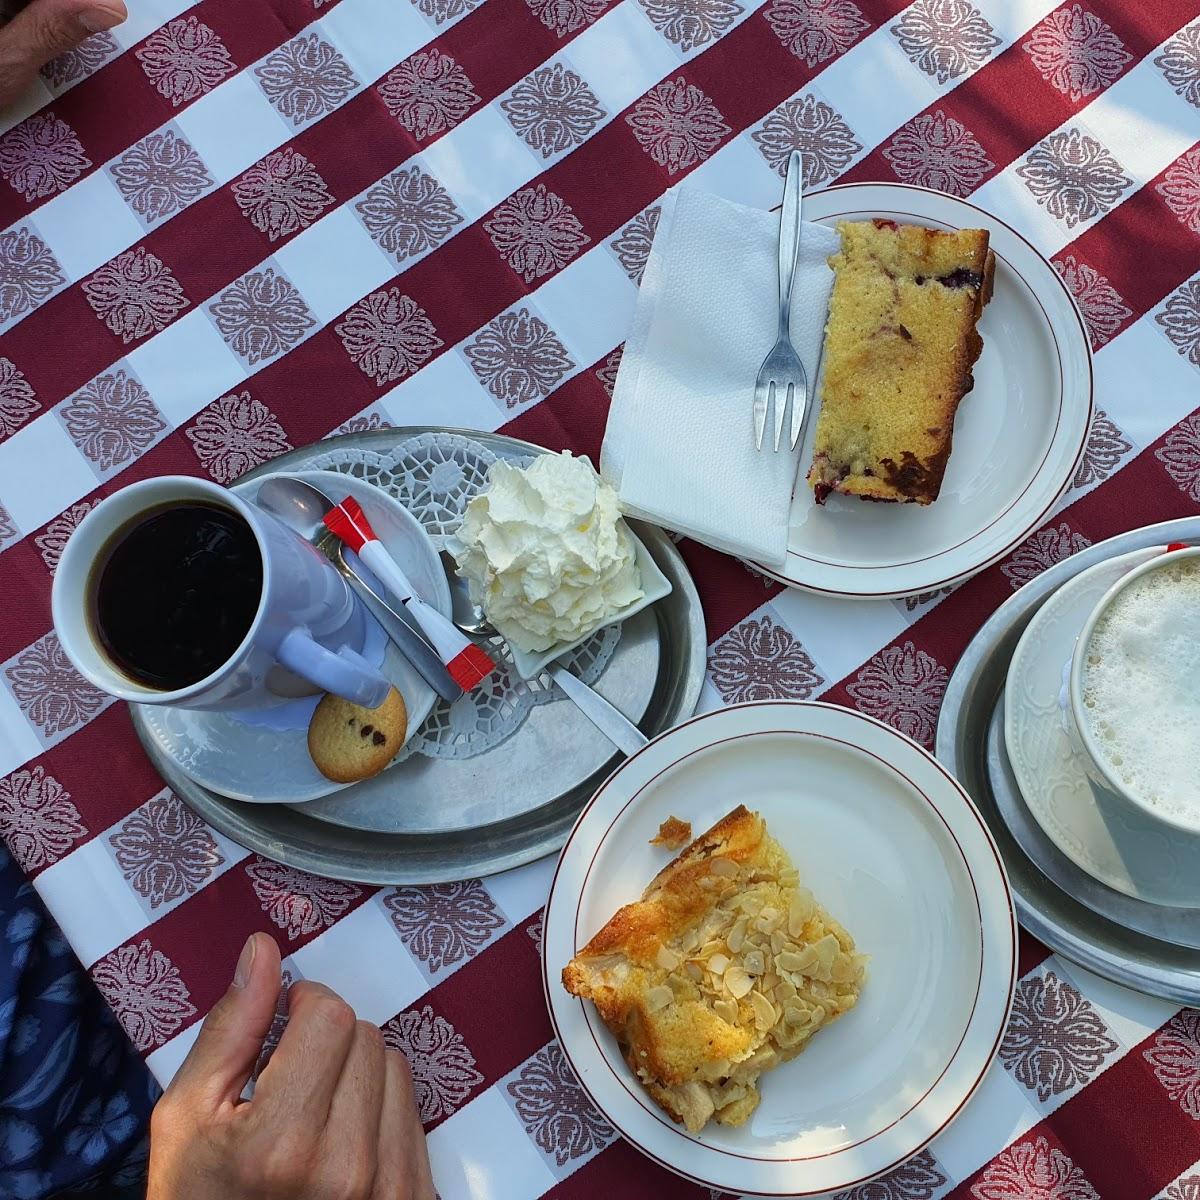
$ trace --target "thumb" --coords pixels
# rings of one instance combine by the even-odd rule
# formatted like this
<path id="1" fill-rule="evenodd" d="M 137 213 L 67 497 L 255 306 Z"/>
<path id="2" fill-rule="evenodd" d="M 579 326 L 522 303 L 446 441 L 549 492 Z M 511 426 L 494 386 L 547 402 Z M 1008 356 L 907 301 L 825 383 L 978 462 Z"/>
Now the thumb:
<path id="1" fill-rule="evenodd" d="M 172 1081 L 171 1091 L 182 1092 L 207 1107 L 215 1108 L 224 1103 L 236 1103 L 251 1074 L 273 1021 L 281 984 L 279 949 L 272 937 L 256 932 L 245 943 L 230 987 L 209 1013 L 191 1050 Z"/>
<path id="2" fill-rule="evenodd" d="M 126 19 L 127 13 L 123 0 L 32 0 L 0 30 L 0 107 L 14 99 L 38 70 L 49 60 L 74 48 L 92 34 L 112 28 Z"/>

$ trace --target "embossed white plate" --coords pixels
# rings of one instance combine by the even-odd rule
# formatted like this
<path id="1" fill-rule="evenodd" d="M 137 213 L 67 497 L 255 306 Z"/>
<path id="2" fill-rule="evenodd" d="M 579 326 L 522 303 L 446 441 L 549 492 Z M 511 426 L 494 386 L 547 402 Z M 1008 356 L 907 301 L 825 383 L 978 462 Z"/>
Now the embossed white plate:
<path id="1" fill-rule="evenodd" d="M 930 506 L 872 503 L 833 494 L 819 507 L 805 478 L 811 460 L 820 389 L 816 364 L 809 364 L 810 380 L 818 380 L 791 512 L 787 561 L 781 569 L 757 568 L 783 582 L 816 592 L 852 597 L 892 597 L 931 591 L 964 580 L 1002 557 L 1040 523 L 1069 483 L 1085 445 L 1092 412 L 1092 360 L 1085 327 L 1068 289 L 1048 262 L 1012 226 L 964 200 L 911 185 L 865 183 L 831 187 L 805 196 L 805 219 L 830 225 L 879 217 L 941 229 L 986 228 L 996 257 L 994 293 L 978 325 L 985 347 L 974 369 L 974 386 L 961 403 L 955 421 L 953 447 L 939 499 Z"/>
<path id="2" fill-rule="evenodd" d="M 1031 620 L 1013 654 L 1005 691 L 1005 742 L 1013 772 L 1027 807 L 1049 838 L 1076 865 L 1111 888 L 1150 903 L 1178 907 L 1200 907 L 1200 838 L 1166 834 L 1162 827 L 1140 819 L 1133 810 L 1100 809 L 1064 724 L 1061 704 L 1064 670 L 1088 615 L 1110 586 L 1128 571 L 1162 552 L 1162 547 L 1137 550 L 1097 564 L 1067 581 L 1046 601 Z"/>
<path id="3" fill-rule="evenodd" d="M 587 1093 L 617 1130 L 647 1156 L 692 1181 L 735 1195 L 810 1196 L 847 1189 L 889 1170 L 919 1150 L 959 1114 L 991 1063 L 1007 1021 L 1015 979 L 1017 923 L 1003 866 L 987 828 L 959 784 L 921 747 L 874 719 L 830 704 L 764 701 L 699 716 L 657 738 L 621 765 L 585 807 L 563 850 L 544 915 L 543 974 L 550 1017 L 566 1057 Z M 673 1123 L 642 1090 L 592 1006 L 569 995 L 560 984 L 561 969 L 619 906 L 636 899 L 670 854 L 648 843 L 668 814 L 689 820 L 698 835 L 740 802 L 760 812 L 821 903 L 849 929 L 871 962 L 858 1006 L 815 1036 L 803 1054 L 761 1078 L 761 1104 L 744 1126 L 730 1129 L 711 1122 L 698 1136 Z"/>
<path id="4" fill-rule="evenodd" d="M 153 740 L 166 756 L 196 783 L 231 798 L 253 803 L 298 803 L 325 797 L 350 786 L 329 781 L 317 770 L 307 750 L 307 720 L 320 698 L 315 696 L 288 706 L 292 728 L 278 729 L 240 720 L 235 715 L 161 706 L 139 706 Z M 449 586 L 437 553 L 420 523 L 397 501 L 370 483 L 346 474 L 321 471 L 296 471 L 289 474 L 312 483 L 337 498 L 350 494 L 359 501 L 384 545 L 397 559 L 422 598 L 448 616 L 450 612 Z M 404 697 L 410 735 L 428 715 L 437 696 L 369 615 L 376 637 L 387 642 L 381 668 Z M 263 480 L 234 485 L 233 490 L 251 501 Z"/>

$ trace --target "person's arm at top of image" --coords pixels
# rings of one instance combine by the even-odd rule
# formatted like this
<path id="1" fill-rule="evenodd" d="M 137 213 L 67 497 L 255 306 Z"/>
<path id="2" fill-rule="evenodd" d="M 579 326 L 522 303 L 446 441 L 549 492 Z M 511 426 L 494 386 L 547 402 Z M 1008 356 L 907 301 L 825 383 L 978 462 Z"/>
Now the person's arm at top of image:
<path id="1" fill-rule="evenodd" d="M 0 112 L 17 99 L 43 65 L 52 59 L 73 49 L 95 33 L 111 29 L 126 20 L 127 12 L 124 0 L 33 0 L 25 5 L 0 3 L 0 18 L 12 13 L 11 19 L 0 25 Z"/>
<path id="2" fill-rule="evenodd" d="M 353 1010 L 330 989 L 310 981 L 298 981 L 288 992 L 288 1024 L 249 1101 L 240 1100 L 272 1023 L 281 984 L 279 949 L 269 935 L 255 934 L 246 944 L 229 989 L 207 1016 L 195 1044 L 152 1114 L 147 1200 L 434 1200 L 435 1195 L 409 1068 L 402 1054 L 386 1047 L 378 1027 L 356 1019 Z"/>

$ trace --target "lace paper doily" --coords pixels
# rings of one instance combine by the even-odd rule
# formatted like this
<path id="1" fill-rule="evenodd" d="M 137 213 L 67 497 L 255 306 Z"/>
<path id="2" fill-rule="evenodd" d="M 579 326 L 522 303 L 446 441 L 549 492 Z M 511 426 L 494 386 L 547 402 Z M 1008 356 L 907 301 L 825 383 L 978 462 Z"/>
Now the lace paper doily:
<path id="1" fill-rule="evenodd" d="M 486 484 L 487 472 L 498 456 L 475 440 L 450 433 L 426 433 L 406 440 L 387 454 L 335 446 L 311 459 L 308 468 L 348 473 L 371 483 L 398 499 L 420 522 L 440 552 L 460 524 L 467 504 Z M 439 701 L 421 727 L 412 735 L 399 757 L 400 762 L 416 753 L 435 758 L 466 759 L 489 751 L 516 733 L 535 706 L 564 699 L 545 672 L 526 683 L 516 672 L 501 638 L 493 638 L 487 647 L 500 665 L 487 684 L 449 704 Z M 587 684 L 593 685 L 606 668 L 621 638 L 620 624 L 601 630 L 560 662 Z M 513 455 L 511 461 L 524 462 L 528 457 Z"/>

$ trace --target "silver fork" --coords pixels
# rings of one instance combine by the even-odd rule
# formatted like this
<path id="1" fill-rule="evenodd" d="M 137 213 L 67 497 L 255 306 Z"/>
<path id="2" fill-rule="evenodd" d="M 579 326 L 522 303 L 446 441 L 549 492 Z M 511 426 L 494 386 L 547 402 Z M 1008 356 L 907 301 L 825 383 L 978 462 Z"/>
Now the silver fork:
<path id="1" fill-rule="evenodd" d="M 788 159 L 780 224 L 778 274 L 779 280 L 779 320 L 777 340 L 761 366 L 756 382 L 753 406 L 754 429 L 756 448 L 761 450 L 769 412 L 774 400 L 774 450 L 778 452 L 789 403 L 791 407 L 790 449 L 794 450 L 802 434 L 808 406 L 808 384 L 806 370 L 790 339 L 790 307 L 800 240 L 802 200 L 802 162 L 800 153 L 793 151 Z"/>

